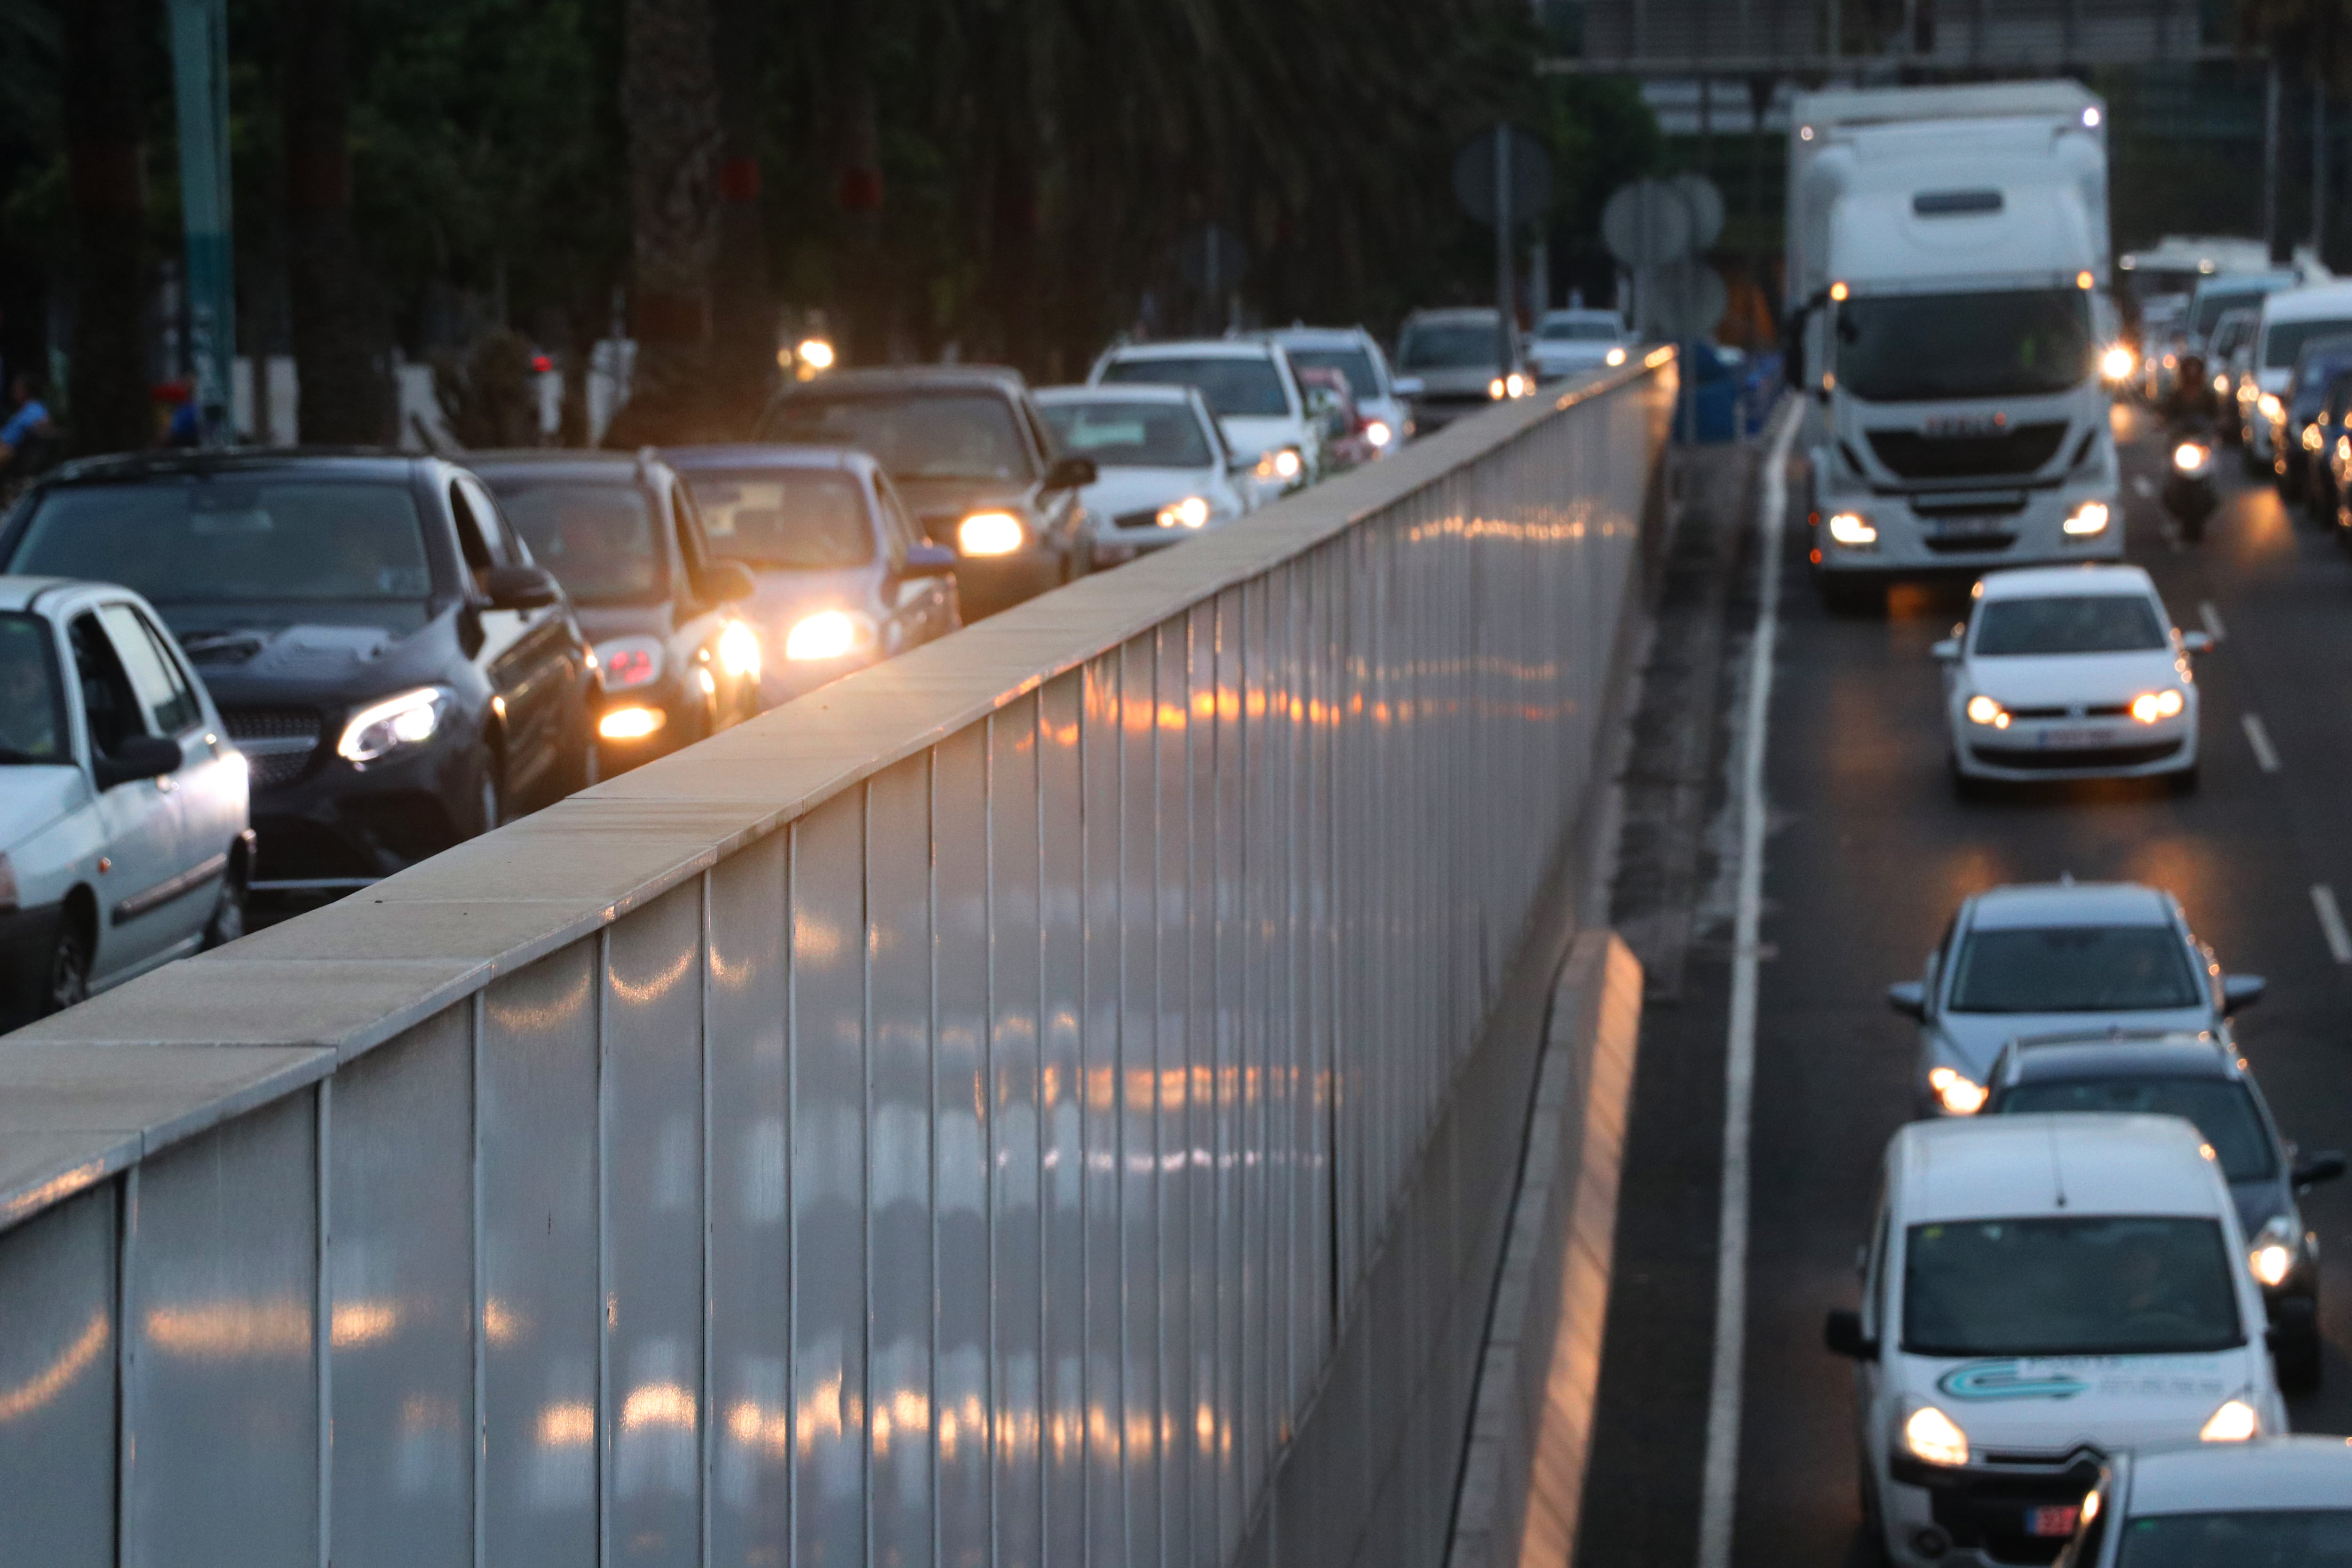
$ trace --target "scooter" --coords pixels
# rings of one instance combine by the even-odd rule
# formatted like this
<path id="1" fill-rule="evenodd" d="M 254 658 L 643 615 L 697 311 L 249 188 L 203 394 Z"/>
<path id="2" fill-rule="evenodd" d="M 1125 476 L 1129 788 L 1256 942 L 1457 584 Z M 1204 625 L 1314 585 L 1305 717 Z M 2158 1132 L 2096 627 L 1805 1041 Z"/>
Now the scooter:
<path id="1" fill-rule="evenodd" d="M 2201 433 L 2183 435 L 2172 447 L 2168 472 L 2161 491 L 2161 502 L 2179 524 L 2181 537 L 2189 543 L 2202 540 L 2206 523 L 2221 504 L 2214 479 L 2215 450 L 2212 442 Z"/>

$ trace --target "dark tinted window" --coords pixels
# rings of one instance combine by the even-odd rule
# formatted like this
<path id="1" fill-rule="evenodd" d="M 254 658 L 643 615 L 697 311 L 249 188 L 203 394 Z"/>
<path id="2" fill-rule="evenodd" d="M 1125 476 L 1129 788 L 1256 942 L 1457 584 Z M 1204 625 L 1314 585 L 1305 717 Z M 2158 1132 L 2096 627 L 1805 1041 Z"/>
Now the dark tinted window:
<path id="1" fill-rule="evenodd" d="M 53 641 L 47 624 L 35 616 L 0 613 L 0 763 L 54 763 L 72 761 Z"/>
<path id="2" fill-rule="evenodd" d="M 2168 646 L 2168 634 L 2153 604 L 2139 595 L 2112 595 L 1988 601 L 1979 610 L 1972 651 L 1980 656 L 2092 654 L 2159 650 Z"/>
<path id="3" fill-rule="evenodd" d="M 2270 327 L 2264 341 L 2262 363 L 2264 368 L 2284 369 L 2295 365 L 2305 346 L 2311 342 L 2352 331 L 2352 320 L 2335 319 L 2275 322 Z"/>
<path id="4" fill-rule="evenodd" d="M 1538 335 L 1547 342 L 1615 342 L 1622 334 L 1616 323 L 1606 319 L 1590 318 L 1553 319 L 1543 321 Z"/>
<path id="5" fill-rule="evenodd" d="M 507 517 L 526 543 L 535 562 L 554 574 L 572 598 L 583 604 L 656 601 L 667 595 L 667 552 L 649 500 L 633 479 L 615 483 L 496 481 L 492 484 Z"/>
<path id="6" fill-rule="evenodd" d="M 2192 1008 L 2203 1001 L 2180 939 L 2168 927 L 2133 927 L 1973 930 L 1959 951 L 1948 1006 L 1957 1012 L 2021 1013 Z"/>
<path id="7" fill-rule="evenodd" d="M 1205 356 L 1198 358 L 1151 357 L 1115 360 L 1105 367 L 1102 379 L 1107 384 L 1192 385 L 1199 390 L 1213 413 L 1220 416 L 1283 416 L 1290 412 L 1280 375 L 1270 358 Z"/>
<path id="8" fill-rule="evenodd" d="M 1190 406 L 1181 403 L 1048 403 L 1042 410 L 1064 452 L 1093 458 L 1099 466 L 1199 468 L 1210 466 L 1214 460 L 1200 420 Z"/>
<path id="9" fill-rule="evenodd" d="M 145 715 L 114 648 L 96 616 L 86 613 L 76 617 L 68 628 L 85 714 L 93 748 L 102 755 L 114 756 L 127 739 L 150 732 Z"/>
<path id="10" fill-rule="evenodd" d="M 2216 1351 L 2243 1342 L 2231 1271 L 2220 1225 L 2208 1217 L 2126 1216 L 2010 1219 L 1916 1225 L 1908 1230 L 1904 1279 L 1904 1350 L 1911 1354 L 1941 1356 L 2099 1355 Z"/>
<path id="11" fill-rule="evenodd" d="M 797 570 L 827 570 L 861 566 L 874 559 L 874 528 L 856 477 L 838 470 L 763 468 L 724 472 L 698 470 L 687 475 L 713 553 L 756 567 Z"/>
<path id="12" fill-rule="evenodd" d="M 44 495 L 9 563 L 10 572 L 120 582 L 159 605 L 237 602 L 410 600 L 427 596 L 432 586 L 418 515 L 410 489 L 398 484 L 230 476 L 60 488 Z"/>
<path id="13" fill-rule="evenodd" d="M 1380 395 L 1378 377 L 1370 353 L 1362 349 L 1293 349 L 1288 350 L 1288 355 L 1296 370 L 1328 369 L 1337 371 L 1346 379 L 1352 395 L 1361 401 Z"/>
<path id="14" fill-rule="evenodd" d="M 1032 459 L 1011 405 L 1003 397 L 982 392 L 911 392 L 908 394 L 835 396 L 802 392 L 783 400 L 770 417 L 769 437 L 794 444 L 844 446 L 864 450 L 900 480 L 926 479 L 1028 479 L 1034 477 Z"/>
<path id="15" fill-rule="evenodd" d="M 1407 326 L 1399 343 L 1398 368 L 1407 371 L 1468 369 L 1499 369 L 1502 363 L 1498 331 L 1494 323 L 1417 323 Z"/>
<path id="16" fill-rule="evenodd" d="M 1842 385 L 1855 396 L 1869 401 L 1913 401 L 2024 395 L 2061 392 L 2083 383 L 2094 370 L 2087 290 L 2067 289 L 2011 290 L 1987 293 L 1856 296 L 1836 307 L 1835 372 Z"/>
<path id="17" fill-rule="evenodd" d="M 2280 1510 L 2137 1516 L 2123 1525 L 2118 1568 L 2352 1568 L 2352 1509 Z"/>
<path id="18" fill-rule="evenodd" d="M 2022 1083 L 2001 1091 L 1997 1108 L 2000 1113 L 2060 1112 L 2147 1113 L 2178 1116 L 2191 1121 L 2214 1149 L 2226 1177 L 2232 1182 L 2267 1180 L 2273 1174 L 2273 1145 L 2248 1091 L 2241 1083 L 2221 1079 L 2170 1078 L 2126 1078 L 2107 1079 Z"/>

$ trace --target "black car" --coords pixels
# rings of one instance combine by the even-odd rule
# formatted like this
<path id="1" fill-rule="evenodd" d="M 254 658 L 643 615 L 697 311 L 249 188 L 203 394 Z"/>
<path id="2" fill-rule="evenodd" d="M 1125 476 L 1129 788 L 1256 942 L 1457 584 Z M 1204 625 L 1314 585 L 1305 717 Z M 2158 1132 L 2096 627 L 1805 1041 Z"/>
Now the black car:
<path id="1" fill-rule="evenodd" d="M 117 581 L 142 594 L 162 614 L 214 696 L 230 737 L 248 761 L 258 851 L 255 891 L 336 891 L 362 886 L 578 788 L 588 778 L 593 672 L 586 642 L 557 584 L 505 528 L 478 479 L 441 459 L 383 453 L 187 453 L 93 459 L 60 468 L 21 500 L 0 536 L 0 559 L 11 574 Z"/>
<path id="2" fill-rule="evenodd" d="M 769 441 L 864 449 L 882 464 L 930 539 L 955 549 L 961 560 L 956 577 L 967 621 L 1008 607 L 1092 570 L 1091 531 L 1076 493 L 1098 477 L 1091 458 L 1061 456 L 1018 371 L 987 366 L 926 366 L 838 373 L 785 387 L 768 412 L 761 434 Z"/>
<path id="3" fill-rule="evenodd" d="M 474 454 L 467 460 L 496 494 L 506 516 L 540 562 L 561 580 L 594 646 L 603 689 L 596 722 L 598 765 L 610 774 L 683 747 L 759 713 L 762 651 L 757 633 L 730 605 L 753 595 L 756 586 L 749 571 L 713 553 L 691 495 L 678 475 L 655 455 L 552 449 Z"/>
<path id="4" fill-rule="evenodd" d="M 2346 1167 L 2342 1153 L 2305 1154 L 2282 1138 L 2245 1061 L 2211 1034 L 2109 1033 L 2030 1038 L 2008 1044 L 1993 1065 L 1985 1114 L 2074 1111 L 2148 1113 L 2180 1117 L 2199 1127 L 2228 1181 L 2250 1250 L 2246 1264 L 2261 1284 L 2272 1320 L 2273 1351 L 2280 1384 L 2290 1390 L 2315 1386 L 2320 1378 L 2321 1343 L 2317 1307 L 2319 1275 L 2316 1238 L 2304 1226 L 2296 1197 L 2312 1184 L 2341 1176 Z"/>

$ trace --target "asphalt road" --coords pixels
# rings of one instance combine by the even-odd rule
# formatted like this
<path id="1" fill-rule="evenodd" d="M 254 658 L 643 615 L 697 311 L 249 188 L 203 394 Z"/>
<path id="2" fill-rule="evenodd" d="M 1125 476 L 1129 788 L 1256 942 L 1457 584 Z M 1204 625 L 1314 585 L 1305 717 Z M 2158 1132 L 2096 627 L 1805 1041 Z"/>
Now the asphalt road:
<path id="1" fill-rule="evenodd" d="M 2153 494 L 2169 444 L 2147 416 L 2119 409 L 2128 556 L 2152 572 L 2179 625 L 2223 631 L 2221 646 L 2197 666 L 2204 700 L 2202 789 L 2182 799 L 2154 784 L 2044 785 L 1980 804 L 1954 798 L 1929 647 L 1961 615 L 1961 596 L 1899 589 L 1885 619 L 1833 619 L 1819 606 L 1805 574 L 1801 512 L 1787 526 L 1767 773 L 1769 806 L 1756 1047 L 1747 1330 L 1731 1563 L 1750 1565 L 1861 1563 L 1852 1373 L 1821 1348 L 1823 1311 L 1856 1300 L 1855 1255 L 1865 1236 L 1884 1142 L 1908 1113 L 1914 1026 L 1884 1005 L 1885 984 L 1916 975 L 1959 900 L 2001 882 L 2075 878 L 2137 879 L 2170 889 L 2228 969 L 2269 976 L 2268 998 L 2241 1018 L 2240 1039 L 2288 1135 L 2308 1149 L 2352 1147 L 2352 970 L 2332 952 L 2312 891 L 2352 889 L 2352 555 L 2224 458 L 2227 503 L 2199 547 L 2176 544 Z M 1679 998 L 1645 1017 L 1580 1557 L 1587 1568 L 1695 1564 L 1713 1338 L 1728 959 L 1724 866 L 1716 866 Z M 2311 1194 L 2304 1212 L 2322 1238 L 2326 1383 L 2291 1405 L 2297 1430 L 2352 1434 L 2352 1183 Z M 1754 550 L 1731 600 L 1728 657 L 1736 668 L 1753 612 Z M 1720 846 L 1728 802 L 1719 784 L 1712 802 Z"/>

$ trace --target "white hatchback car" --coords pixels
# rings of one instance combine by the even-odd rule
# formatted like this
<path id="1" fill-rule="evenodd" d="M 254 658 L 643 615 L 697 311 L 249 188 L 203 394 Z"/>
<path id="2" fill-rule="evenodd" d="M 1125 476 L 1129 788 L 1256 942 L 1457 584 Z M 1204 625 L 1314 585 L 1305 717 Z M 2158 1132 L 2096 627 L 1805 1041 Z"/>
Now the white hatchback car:
<path id="1" fill-rule="evenodd" d="M 0 576 L 0 1024 L 14 1027 L 177 957 L 242 935 L 253 851 L 246 758 L 230 744 L 213 702 L 160 617 L 139 595 L 121 586 L 47 578 Z"/>
<path id="2" fill-rule="evenodd" d="M 1198 390 L 1187 385 L 1137 384 L 1044 388 L 1034 395 L 1064 455 L 1092 459 L 1097 478 L 1079 493 L 1089 518 L 1096 564 L 1113 564 L 1223 526 L 1253 510 L 1254 498 L 1246 469 L 1234 455 Z"/>
<path id="3" fill-rule="evenodd" d="M 2059 1568 L 2171 1568 L 2175 1565 L 2294 1563 L 2305 1568 L 2338 1568 L 2352 1562 L 2352 1444 L 2340 1437 L 2286 1436 L 2219 1447 L 2204 1447 L 2142 1457 L 2118 1457 L 2095 1491 L 2084 1496 L 2082 1526 L 2059 1560 Z"/>
<path id="4" fill-rule="evenodd" d="M 1942 664 L 1955 786 L 1967 795 L 1990 781 L 2163 775 L 2185 794 L 2198 780 L 2199 700 L 2189 658 L 2213 647 L 2206 634 L 2178 631 L 2147 573 L 2135 565 L 2102 564 L 2026 569 L 1989 574 L 1977 584 L 1969 619 L 1931 650 Z"/>
<path id="5" fill-rule="evenodd" d="M 1087 382 L 1092 385 L 1172 384 L 1195 386 L 1217 418 L 1228 445 L 1249 467 L 1244 479 L 1261 504 L 1321 478 L 1323 448 L 1320 422 L 1309 405 L 1285 350 L 1279 343 L 1256 340 L 1224 339 L 1181 341 L 1125 345 L 1109 350 L 1093 367 Z"/>
<path id="6" fill-rule="evenodd" d="M 1585 371 L 1616 367 L 1625 363 L 1634 342 L 1617 311 L 1587 308 L 1571 308 L 1548 311 L 1542 316 L 1528 346 L 1528 357 L 1540 381 L 1550 381 Z"/>
<path id="7" fill-rule="evenodd" d="M 1862 1256 L 1862 1309 L 1829 1315 L 1827 1345 L 1857 1363 L 1859 1447 L 1866 1521 L 1901 1568 L 1979 1568 L 2047 1561 L 2076 1530 L 2084 1500 L 2116 1453 L 2250 1441 L 2287 1430 L 2265 1341 L 2265 1312 L 2228 1187 L 2210 1147 L 2190 1122 L 2167 1115 L 2032 1114 L 1908 1124 L 1889 1143 L 1874 1236 Z"/>

